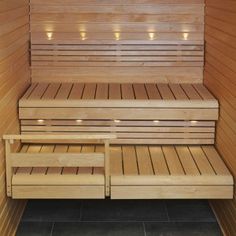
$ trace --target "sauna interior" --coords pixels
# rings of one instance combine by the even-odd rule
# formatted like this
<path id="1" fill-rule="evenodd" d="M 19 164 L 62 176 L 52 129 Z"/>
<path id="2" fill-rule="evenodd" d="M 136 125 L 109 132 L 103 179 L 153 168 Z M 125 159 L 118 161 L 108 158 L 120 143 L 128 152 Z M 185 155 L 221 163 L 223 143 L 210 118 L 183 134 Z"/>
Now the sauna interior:
<path id="1" fill-rule="evenodd" d="M 105 198 L 116 199 L 208 199 L 222 229 L 225 235 L 236 235 L 236 207 L 234 178 L 236 174 L 236 92 L 236 0 L 230 0 L 83 0 L 0 0 L 0 87 L 1 101 L 0 118 L 1 150 L 0 179 L 1 183 L 0 198 L 0 235 L 14 235 L 26 203 L 27 199 L 101 199 Z"/>

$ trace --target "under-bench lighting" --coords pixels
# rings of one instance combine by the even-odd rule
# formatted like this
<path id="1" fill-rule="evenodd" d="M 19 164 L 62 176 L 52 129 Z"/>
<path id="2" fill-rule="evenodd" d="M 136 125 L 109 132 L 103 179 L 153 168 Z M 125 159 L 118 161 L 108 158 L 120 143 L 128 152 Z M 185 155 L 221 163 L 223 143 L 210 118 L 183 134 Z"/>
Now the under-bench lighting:
<path id="1" fill-rule="evenodd" d="M 52 40 L 53 33 L 51 32 L 47 32 L 47 36 L 48 40 Z"/>
<path id="2" fill-rule="evenodd" d="M 75 121 L 78 123 L 80 123 L 84 120 L 79 119 Z"/>
<path id="3" fill-rule="evenodd" d="M 120 120 L 114 120 L 115 123 L 120 123 L 122 121 Z"/>
<path id="4" fill-rule="evenodd" d="M 150 40 L 154 40 L 155 38 L 155 33 L 151 32 L 149 34 L 149 38 Z"/>
<path id="5" fill-rule="evenodd" d="M 44 123 L 44 120 L 42 119 L 37 120 L 38 123 Z"/>
<path id="6" fill-rule="evenodd" d="M 155 123 L 159 123 L 161 121 L 157 120 L 152 121 Z"/>
<path id="7" fill-rule="evenodd" d="M 183 36 L 184 40 L 188 40 L 189 34 L 190 33 L 183 33 Z"/>
<path id="8" fill-rule="evenodd" d="M 81 37 L 82 42 L 83 41 L 87 39 L 86 36 L 86 32 L 82 32 L 80 33 Z"/>
<path id="9" fill-rule="evenodd" d="M 120 39 L 120 33 L 119 32 L 115 32 L 115 38 L 118 42 Z"/>
<path id="10" fill-rule="evenodd" d="M 195 124 L 199 121 L 192 120 L 194 121 L 191 121 L 192 124 Z"/>

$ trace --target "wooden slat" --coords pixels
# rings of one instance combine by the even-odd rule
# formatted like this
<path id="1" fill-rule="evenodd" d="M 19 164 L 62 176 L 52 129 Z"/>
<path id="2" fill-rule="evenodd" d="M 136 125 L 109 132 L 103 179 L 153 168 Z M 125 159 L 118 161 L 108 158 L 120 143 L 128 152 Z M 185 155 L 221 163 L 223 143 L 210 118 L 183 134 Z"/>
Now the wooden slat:
<path id="1" fill-rule="evenodd" d="M 109 84 L 109 99 L 121 99 L 121 88 L 120 86 L 122 85 L 118 84 Z"/>
<path id="2" fill-rule="evenodd" d="M 156 147 L 150 146 L 149 148 L 152 161 L 153 165 L 153 170 L 154 168 L 155 175 L 169 175 L 169 172 L 167 164 L 161 147 Z"/>
<path id="3" fill-rule="evenodd" d="M 125 146 L 123 147 L 122 148 L 123 158 L 123 162 L 124 174 L 127 175 L 138 175 L 138 167 L 136 154 L 135 147 L 133 146 Z"/>
<path id="4" fill-rule="evenodd" d="M 117 147 L 119 146 L 115 147 L 111 147 L 110 149 L 111 163 L 110 169 L 112 174 L 115 175 L 123 175 L 122 158 L 122 156 L 121 147 Z"/>
<path id="5" fill-rule="evenodd" d="M 200 100 L 201 98 L 199 94 L 197 92 L 192 85 L 188 84 L 182 84 L 182 87 L 185 92 L 190 99 L 193 100 Z"/>
<path id="6" fill-rule="evenodd" d="M 196 163 L 201 174 L 204 175 L 215 174 L 214 169 L 213 171 L 212 167 L 209 162 L 204 153 L 200 147 L 191 147 L 189 148 Z"/>
<path id="7" fill-rule="evenodd" d="M 168 85 L 166 84 L 158 84 L 158 89 L 163 99 L 168 100 L 173 100 L 174 98 L 174 97 Z"/>
<path id="8" fill-rule="evenodd" d="M 153 175 L 153 170 L 150 156 L 149 152 L 148 147 L 142 146 L 137 146 L 136 149 L 138 165 L 138 167 L 140 175 Z"/>
<path id="9" fill-rule="evenodd" d="M 165 158 L 166 161 L 171 175 L 184 175 L 184 171 L 181 164 L 178 156 L 174 147 L 162 147 Z"/>
<path id="10" fill-rule="evenodd" d="M 96 84 L 92 83 L 90 84 L 85 84 L 85 86 L 82 99 L 94 99 L 96 95 Z"/>
<path id="11" fill-rule="evenodd" d="M 82 97 L 82 96 L 84 89 L 84 84 L 76 83 L 77 84 L 73 84 L 73 86 L 71 92 L 69 96 L 69 99 L 81 99 Z"/>
<path id="12" fill-rule="evenodd" d="M 72 84 L 70 83 L 64 83 L 66 84 L 61 84 L 61 85 L 58 92 L 57 93 L 56 97 L 54 98 L 57 99 L 68 99 L 72 86 Z"/>

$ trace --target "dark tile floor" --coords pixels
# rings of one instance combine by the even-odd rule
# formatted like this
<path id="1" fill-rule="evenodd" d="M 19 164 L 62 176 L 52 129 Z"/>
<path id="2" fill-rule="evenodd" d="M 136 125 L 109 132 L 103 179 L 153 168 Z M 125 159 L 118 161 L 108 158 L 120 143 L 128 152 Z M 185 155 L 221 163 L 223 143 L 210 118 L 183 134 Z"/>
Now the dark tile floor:
<path id="1" fill-rule="evenodd" d="M 17 236 L 111 236 L 203 236 L 222 236 L 221 231 L 209 206 L 207 201 L 197 200 L 122 200 L 111 200 L 33 200 L 29 201 L 18 229 Z"/>

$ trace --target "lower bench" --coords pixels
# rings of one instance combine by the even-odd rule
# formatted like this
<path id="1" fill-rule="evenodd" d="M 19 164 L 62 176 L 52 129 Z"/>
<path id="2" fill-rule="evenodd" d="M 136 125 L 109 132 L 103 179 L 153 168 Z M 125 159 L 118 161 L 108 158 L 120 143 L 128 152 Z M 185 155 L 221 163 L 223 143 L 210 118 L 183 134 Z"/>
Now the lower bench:
<path id="1" fill-rule="evenodd" d="M 114 145 L 110 147 L 110 165 L 105 168 L 109 169 L 109 196 L 113 199 L 182 199 L 186 198 L 193 199 L 231 199 L 233 196 L 233 178 L 214 147 L 215 146 L 187 146 L 127 145 Z M 21 167 L 15 168 L 11 180 L 11 184 L 12 198 L 71 198 L 75 199 L 84 198 L 105 198 L 106 182 L 106 175 L 105 174 L 108 170 L 101 166 L 77 167 L 69 167 L 65 163 L 65 167 Z M 88 153 L 104 153 L 104 146 L 87 144 L 24 144 L 21 148 L 20 153 L 43 154 L 57 154 L 61 157 L 63 153 L 68 155 Z"/>

